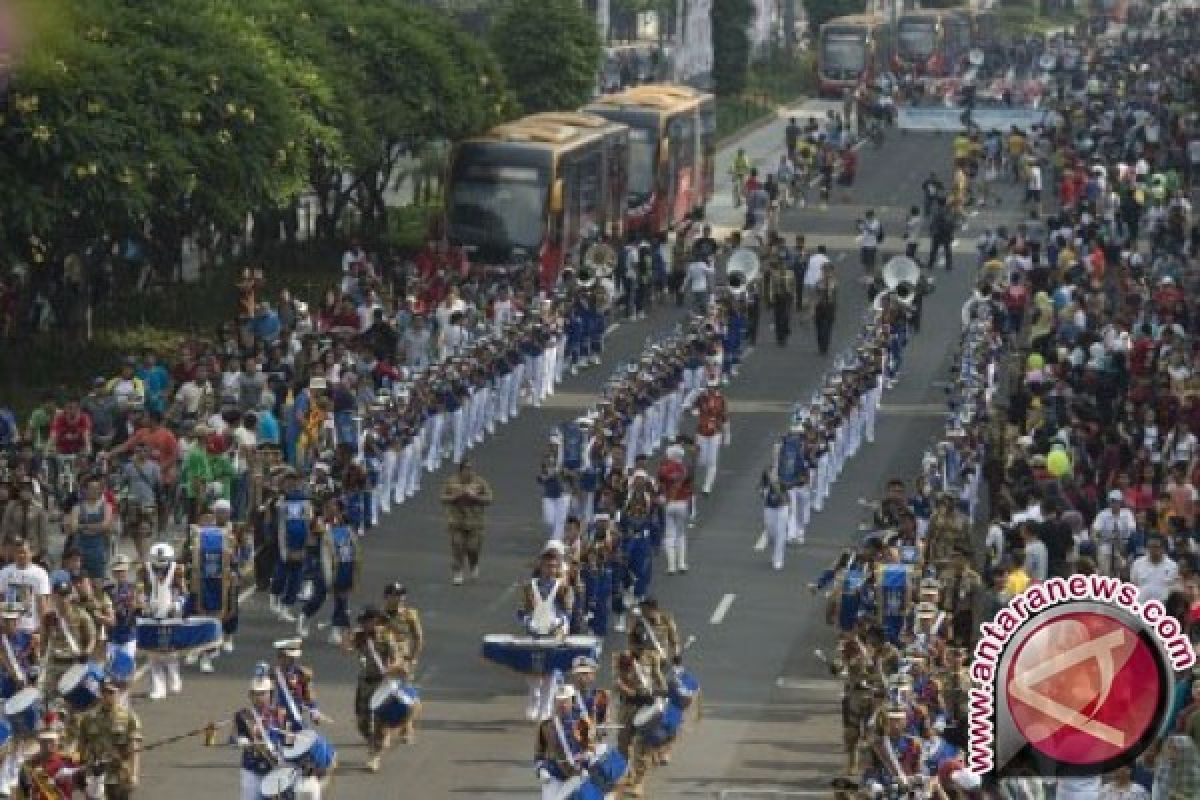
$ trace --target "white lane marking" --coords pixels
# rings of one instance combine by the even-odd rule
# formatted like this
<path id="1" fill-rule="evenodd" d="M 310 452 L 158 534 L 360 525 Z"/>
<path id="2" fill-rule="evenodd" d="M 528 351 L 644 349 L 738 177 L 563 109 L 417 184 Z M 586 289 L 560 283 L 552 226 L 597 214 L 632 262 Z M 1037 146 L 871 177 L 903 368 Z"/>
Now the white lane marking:
<path id="1" fill-rule="evenodd" d="M 779 677 L 776 682 L 777 688 L 787 690 L 818 692 L 840 692 L 843 687 L 842 682 L 830 679 L 794 679 L 783 677 Z"/>
<path id="2" fill-rule="evenodd" d="M 721 599 L 713 613 L 710 619 L 710 624 L 715 625 L 721 624 L 733 603 L 737 595 L 732 593 L 727 593 Z"/>
<path id="3" fill-rule="evenodd" d="M 764 530 L 756 542 L 754 548 L 755 550 L 760 552 L 765 550 L 768 542 L 767 532 Z"/>
<path id="4" fill-rule="evenodd" d="M 251 586 L 246 589 L 241 591 L 238 596 L 239 603 L 245 603 L 249 598 L 255 594 L 256 590 L 256 586 Z"/>

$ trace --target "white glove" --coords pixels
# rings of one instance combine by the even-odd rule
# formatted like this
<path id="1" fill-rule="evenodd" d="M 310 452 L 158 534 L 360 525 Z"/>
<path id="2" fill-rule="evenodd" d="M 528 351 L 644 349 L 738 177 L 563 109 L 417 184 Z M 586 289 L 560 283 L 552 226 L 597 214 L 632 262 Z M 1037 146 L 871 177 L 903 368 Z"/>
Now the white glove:
<path id="1" fill-rule="evenodd" d="M 310 709 L 310 720 L 314 726 L 319 725 L 325 718 L 323 714 L 319 710 L 315 709 Z"/>
<path id="2" fill-rule="evenodd" d="M 537 773 L 538 779 L 541 784 L 545 784 L 549 783 L 552 779 L 552 777 L 548 770 L 543 767 L 538 769 Z"/>

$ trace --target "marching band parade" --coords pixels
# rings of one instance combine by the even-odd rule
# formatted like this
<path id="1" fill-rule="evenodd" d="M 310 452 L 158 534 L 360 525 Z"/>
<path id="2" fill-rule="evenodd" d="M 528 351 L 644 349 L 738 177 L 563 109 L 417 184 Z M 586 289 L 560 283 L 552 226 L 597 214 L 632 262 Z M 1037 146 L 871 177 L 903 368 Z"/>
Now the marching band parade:
<path id="1" fill-rule="evenodd" d="M 520 414 L 547 407 L 566 377 L 605 364 L 605 333 L 621 313 L 636 320 L 657 300 L 672 323 L 629 363 L 617 363 L 601 394 L 549 432 L 528 495 L 540 524 L 525 571 L 501 600 L 513 609 L 512 629 L 482 635 L 482 660 L 524 678 L 531 765 L 528 795 L 555 800 L 649 797 L 649 775 L 670 762 L 703 715 L 702 678 L 686 662 L 698 638 L 658 601 L 675 583 L 706 578 L 722 567 L 688 558 L 697 525 L 721 494 L 722 456 L 738 425 L 737 391 L 766 304 L 777 345 L 787 347 L 793 308 L 809 293 L 824 372 L 766 449 L 758 491 L 766 556 L 774 572 L 813 537 L 847 464 L 876 442 L 884 394 L 897 383 L 920 325 L 936 259 L 922 264 L 913 237 L 903 255 L 875 260 L 884 230 L 870 210 L 863 265 L 872 296 L 847 343 L 831 344 L 838 272 L 823 246 L 800 264 L 777 233 L 778 212 L 717 245 L 707 224 L 677 229 L 671 249 L 680 313 L 648 287 L 621 287 L 626 261 L 661 255 L 648 240 L 616 247 L 601 236 L 551 285 L 531 285 L 466 268 L 466 255 L 432 246 L 408 296 L 397 297 L 361 247 L 346 251 L 341 282 L 317 313 L 285 292 L 272 307 L 261 274 L 248 269 L 239 285 L 238 317 L 212 342 L 189 341 L 169 369 L 150 351 L 59 410 L 51 400 L 0 462 L 0 523 L 7 558 L 0 572 L 0 797 L 97 799 L 142 796 L 143 754 L 182 740 L 227 746 L 243 800 L 328 797 L 343 763 L 327 730 L 335 717 L 353 718 L 368 772 L 379 773 L 390 750 L 417 741 L 430 691 L 422 661 L 430 634 L 404 583 L 392 576 L 375 603 L 360 577 L 381 529 L 435 478 L 449 542 L 448 591 L 463 593 L 480 580 L 494 489 L 472 460 L 487 439 Z M 1191 334 L 1199 237 L 1181 174 L 1179 143 L 1199 128 L 1172 102 L 1196 56 L 1143 37 L 1083 42 L 1082 90 L 1060 90 L 1043 124 L 986 148 L 974 126 L 954 146 L 955 190 L 927 198 L 930 233 L 945 215 L 955 227 L 986 181 L 1026 180 L 1025 220 L 981 239 L 976 290 L 963 307 L 944 431 L 909 478 L 889 476 L 865 523 L 839 539 L 842 552 L 812 585 L 836 643 L 815 653 L 841 685 L 842 764 L 827 767 L 835 798 L 1042 799 L 1195 798 L 1200 787 L 1200 701 L 1175 709 L 1172 733 L 1125 774 L 1087 784 L 1011 776 L 986 789 L 965 765 L 968 667 L 980 620 L 1033 582 L 1077 571 L 1123 576 L 1159 596 L 1193 633 L 1200 629 L 1200 567 L 1195 529 L 1200 430 Z M 253 669 L 241 708 L 212 711 L 195 730 L 160 740 L 146 735 L 136 704 L 172 699 L 231 660 L 243 615 L 266 609 L 280 636 Z M 308 656 L 325 642 L 355 676 L 352 709 L 328 708 Z M 1030 190 L 1029 175 L 1044 164 L 1055 191 Z M 1178 34 L 1194 48 L 1195 17 Z M 747 203 L 760 188 L 752 175 L 743 188 Z M 251 588 L 267 602 L 246 605 Z"/>

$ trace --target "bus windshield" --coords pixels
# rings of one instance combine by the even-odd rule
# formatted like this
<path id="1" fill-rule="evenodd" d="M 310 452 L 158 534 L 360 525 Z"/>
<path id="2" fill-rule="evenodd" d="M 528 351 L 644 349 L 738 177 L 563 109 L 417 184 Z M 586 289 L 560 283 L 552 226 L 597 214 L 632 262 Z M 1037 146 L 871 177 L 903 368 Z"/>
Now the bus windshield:
<path id="1" fill-rule="evenodd" d="M 451 189 L 448 224 L 451 237 L 457 243 L 479 247 L 486 250 L 510 250 L 516 246 L 535 252 L 542 243 L 548 183 L 547 176 L 535 167 L 517 167 L 467 163 L 458 165 Z"/>
<path id="2" fill-rule="evenodd" d="M 630 136 L 628 194 L 630 207 L 640 206 L 647 202 L 655 189 L 655 180 L 657 149 L 657 132 L 646 128 L 631 128 Z"/>
<path id="3" fill-rule="evenodd" d="M 897 48 L 901 56 L 907 59 L 927 59 L 933 54 L 935 43 L 935 28 L 933 22 L 923 21 L 901 21 L 898 26 L 897 39 Z"/>
<path id="4" fill-rule="evenodd" d="M 833 78 L 842 77 L 849 78 L 857 76 L 862 70 L 865 64 L 866 50 L 864 37 L 860 34 L 844 33 L 836 33 L 825 36 L 821 56 L 823 72 Z"/>

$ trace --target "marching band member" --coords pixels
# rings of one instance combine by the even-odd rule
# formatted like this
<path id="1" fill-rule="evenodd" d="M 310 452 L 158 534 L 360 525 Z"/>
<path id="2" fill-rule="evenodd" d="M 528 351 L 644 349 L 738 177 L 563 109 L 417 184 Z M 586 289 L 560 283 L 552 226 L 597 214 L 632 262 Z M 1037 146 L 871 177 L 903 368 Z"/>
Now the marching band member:
<path id="1" fill-rule="evenodd" d="M 349 597 L 357 582 L 361 564 L 359 540 L 354 531 L 342 519 L 335 500 L 326 503 L 326 531 L 321 540 L 321 573 L 325 584 L 332 593 L 334 603 L 331 621 L 330 643 L 336 646 L 340 644 L 343 636 L 350 627 L 349 610 Z"/>
<path id="2" fill-rule="evenodd" d="M 90 658 L 95 649 L 98 633 L 94 619 L 77 601 L 69 572 L 58 570 L 51 575 L 52 602 L 43 619 L 43 656 L 46 674 L 41 680 L 52 692 L 56 692 L 61 677 L 72 666 Z"/>
<path id="3" fill-rule="evenodd" d="M 311 500 L 307 491 L 300 485 L 300 476 L 294 471 L 289 471 L 284 478 L 284 492 L 277 501 L 278 511 L 278 528 L 277 532 L 279 557 L 271 585 L 271 608 L 281 620 L 294 623 L 297 619 L 290 609 L 296 602 L 303 576 L 303 569 L 311 531 L 314 514 Z"/>
<path id="4" fill-rule="evenodd" d="M 222 499 L 213 504 L 213 513 L 202 515 L 190 534 L 191 573 L 190 588 L 185 614 L 220 618 L 227 636 L 232 637 L 237 627 L 237 600 L 238 588 L 236 563 L 238 546 L 228 519 L 229 503 Z M 211 650 L 200 654 L 200 671 L 207 673 L 213 672 Z"/>
<path id="5" fill-rule="evenodd" d="M 706 390 L 697 400 L 695 410 L 699 417 L 696 435 L 700 453 L 700 465 L 704 467 L 705 473 L 702 491 L 705 496 L 710 495 L 716 479 L 719 451 L 722 444 L 728 445 L 730 440 L 730 430 L 726 402 L 720 390 L 720 383 L 717 377 L 710 375 Z"/>
<path id="6" fill-rule="evenodd" d="M 406 587 L 397 581 L 385 587 L 383 595 L 383 612 L 384 623 L 390 631 L 400 657 L 407 660 L 411 666 L 411 670 L 415 675 L 424 644 L 424 635 L 419 613 L 417 609 L 408 604 L 408 593 Z"/>
<path id="7" fill-rule="evenodd" d="M 24 615 L 24 608 L 20 603 L 6 602 L 0 605 L 0 624 L 2 628 L 0 639 L 3 658 L 3 669 L 0 673 L 0 700 L 6 701 L 19 691 L 33 684 L 38 676 L 40 643 L 40 634 L 36 631 L 25 631 L 20 629 L 19 622 Z M 0 770 L 0 792 L 8 791 L 17 781 L 28 740 L 18 736 L 9 745 L 3 759 L 3 766 Z"/>
<path id="8" fill-rule="evenodd" d="M 22 800 L 59 800 L 72 797 L 77 786 L 81 786 L 82 782 L 77 761 L 69 755 L 62 753 L 59 748 L 65 727 L 58 715 L 51 712 L 46 715 L 36 734 L 39 750 L 30 756 L 21 767 L 16 796 Z"/>
<path id="9" fill-rule="evenodd" d="M 634 723 L 637 712 L 651 703 L 666 690 L 666 681 L 655 660 L 643 664 L 631 649 L 616 654 L 614 671 L 614 687 L 619 698 L 618 717 L 620 728 L 618 736 L 618 749 L 628 762 L 629 767 L 622 785 L 623 797 L 641 797 L 643 792 L 642 783 L 650 765 L 650 756 L 640 732 Z"/>
<path id="10" fill-rule="evenodd" d="M 369 606 L 361 611 L 358 618 L 358 629 L 344 641 L 343 647 L 353 651 L 358 655 L 360 667 L 355 696 L 355 713 L 359 732 L 367 742 L 368 750 L 367 769 L 372 772 L 379 771 L 381 755 L 387 739 L 387 732 L 371 712 L 370 703 L 372 695 L 384 680 L 396 677 L 407 679 L 411 673 L 409 663 L 400 655 L 393 639 L 383 622 L 383 615 L 376 608 Z"/>
<path id="11" fill-rule="evenodd" d="M 553 696 L 553 710 L 538 726 L 535 754 L 535 763 L 543 800 L 557 800 L 564 795 L 566 782 L 585 770 L 589 755 L 586 728 L 575 715 L 576 691 L 568 683 L 558 687 Z"/>
<path id="12" fill-rule="evenodd" d="M 298 731 L 308 727 L 308 722 L 315 726 L 325 719 L 318 709 L 313 686 L 313 670 L 299 663 L 302 652 L 302 639 L 287 639 L 274 642 L 273 646 L 276 652 L 276 662 L 270 675 L 273 685 L 272 705 L 277 711 L 276 719 L 287 730 Z"/>
<path id="13" fill-rule="evenodd" d="M 575 658 L 567 677 L 570 684 L 575 691 L 576 717 L 589 720 L 593 728 L 606 724 L 610 699 L 608 691 L 595 686 L 598 664 L 594 658 L 584 655 Z"/>
<path id="14" fill-rule="evenodd" d="M 789 510 L 787 493 L 776 473 L 769 471 L 763 474 L 762 491 L 764 503 L 764 526 L 771 551 L 771 562 L 774 570 L 783 570 L 784 560 L 787 541 Z"/>
<path id="15" fill-rule="evenodd" d="M 539 638 L 552 637 L 561 638 L 569 632 L 569 622 L 574 603 L 574 595 L 570 586 L 563 578 L 563 544 L 552 540 L 546 544 L 540 556 L 536 575 L 523 589 L 523 600 L 518 616 L 528 634 Z M 556 680 L 553 674 L 542 676 L 530 676 L 529 681 L 529 697 L 526 712 L 527 717 L 532 720 L 542 718 L 546 716 Z"/>
<path id="16" fill-rule="evenodd" d="M 111 618 L 106 626 L 107 640 L 106 662 L 110 671 L 122 684 L 127 676 L 117 674 L 113 666 L 123 660 L 123 668 L 131 671 L 136 661 L 137 649 L 136 620 L 144 612 L 145 598 L 136 581 L 130 579 L 129 572 L 131 564 L 128 555 L 119 554 L 114 557 L 110 569 L 113 579 L 105 588 L 111 607 Z M 123 686 L 123 700 L 128 699 Z"/>
<path id="17" fill-rule="evenodd" d="M 141 721 L 135 713 L 121 704 L 118 684 L 106 676 L 100 683 L 100 702 L 97 707 L 83 715 L 79 722 L 78 750 L 80 762 L 93 767 L 103 766 L 103 788 L 97 792 L 89 791 L 95 797 L 104 797 L 110 800 L 129 800 L 140 779 L 140 759 L 142 735 Z"/>
<path id="18" fill-rule="evenodd" d="M 678 444 L 667 447 L 666 458 L 658 470 L 657 481 L 661 489 L 664 508 L 664 526 L 663 547 L 667 564 L 667 574 L 673 574 L 678 570 L 687 573 L 687 530 L 692 501 L 691 478 L 684 463 L 685 449 Z"/>
<path id="19" fill-rule="evenodd" d="M 157 620 L 163 620 L 181 617 L 185 599 L 183 566 L 175 561 L 174 547 L 164 542 L 151 546 L 150 561 L 143 570 L 144 589 L 148 616 Z M 151 685 L 150 700 L 160 700 L 165 698 L 168 689 L 177 695 L 182 689 L 178 654 L 156 653 L 148 656 L 150 669 Z"/>
<path id="20" fill-rule="evenodd" d="M 569 509 L 570 497 L 563 472 L 559 466 L 559 459 L 553 451 L 562 440 L 557 430 L 552 438 L 551 451 L 547 452 L 537 479 L 542 491 L 542 516 L 547 538 L 561 542 L 563 532 L 562 527 Z"/>
<path id="21" fill-rule="evenodd" d="M 806 527 L 811 513 L 808 480 L 810 469 L 805 457 L 804 422 L 796 421 L 776 446 L 775 475 L 779 484 L 786 494 L 788 510 L 785 534 L 786 542 L 804 544 Z"/>
<path id="22" fill-rule="evenodd" d="M 241 800 L 260 800 L 262 779 L 281 763 L 284 734 L 281 717 L 282 710 L 272 704 L 273 683 L 270 677 L 270 669 L 265 663 L 258 665 L 248 691 L 250 704 L 234 714 L 234 735 L 230 742 L 241 749 Z"/>

